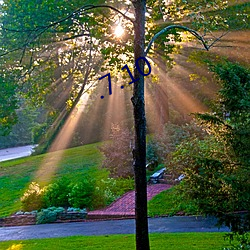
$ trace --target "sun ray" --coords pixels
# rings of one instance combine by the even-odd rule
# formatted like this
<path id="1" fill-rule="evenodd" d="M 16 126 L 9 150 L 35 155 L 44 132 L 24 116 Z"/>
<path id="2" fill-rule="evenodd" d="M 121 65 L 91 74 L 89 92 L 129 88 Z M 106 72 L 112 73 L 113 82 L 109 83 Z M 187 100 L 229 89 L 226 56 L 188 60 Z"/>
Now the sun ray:
<path id="1" fill-rule="evenodd" d="M 73 110 L 55 139 L 50 147 L 48 151 L 49 152 L 44 159 L 35 175 L 35 178 L 39 183 L 46 184 L 50 181 L 51 177 L 55 174 L 56 171 L 59 166 L 59 163 L 63 156 L 64 151 L 68 146 L 72 138 L 73 134 L 81 116 L 81 111 L 85 108 L 87 100 L 89 96 L 88 94 L 84 94 L 81 99 L 77 105 Z"/>

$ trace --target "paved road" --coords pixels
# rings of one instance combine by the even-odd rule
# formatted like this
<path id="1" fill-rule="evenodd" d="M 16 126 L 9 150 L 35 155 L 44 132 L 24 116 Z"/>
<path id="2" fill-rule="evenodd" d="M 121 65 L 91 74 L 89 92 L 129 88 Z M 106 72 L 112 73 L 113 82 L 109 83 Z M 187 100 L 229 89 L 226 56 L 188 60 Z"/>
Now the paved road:
<path id="1" fill-rule="evenodd" d="M 35 146 L 33 145 L 30 145 L 26 146 L 16 147 L 14 148 L 0 149 L 0 162 L 10 160 L 19 158 L 29 156 L 31 155 L 32 151 Z"/>
<path id="2" fill-rule="evenodd" d="M 127 220 L 115 220 L 105 221 L 85 222 L 54 224 L 12 227 L 4 227 L 0 228 L 0 241 L 32 239 L 41 238 L 49 238 L 64 237 L 78 235 L 87 235 L 85 236 L 95 235 L 127 234 L 135 234 L 135 222 L 132 218 Z M 177 232 L 225 232 L 229 231 L 227 227 L 223 227 L 219 229 L 215 226 L 216 222 L 215 218 L 190 217 L 184 216 L 182 217 L 151 218 L 149 220 L 149 229 L 150 233 Z"/>

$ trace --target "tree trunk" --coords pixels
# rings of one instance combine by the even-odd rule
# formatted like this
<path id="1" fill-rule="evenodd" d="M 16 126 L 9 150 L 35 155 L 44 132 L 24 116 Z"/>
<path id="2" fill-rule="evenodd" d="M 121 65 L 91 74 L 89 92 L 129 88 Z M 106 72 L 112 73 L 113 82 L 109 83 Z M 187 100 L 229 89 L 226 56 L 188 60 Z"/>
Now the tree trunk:
<path id="1" fill-rule="evenodd" d="M 147 192 L 146 169 L 146 120 L 145 113 L 144 90 L 144 76 L 140 74 L 137 68 L 135 66 L 134 71 L 134 78 L 139 80 L 134 83 L 133 95 L 132 100 L 134 111 L 135 142 L 135 146 L 133 150 L 134 165 L 135 183 L 135 200 L 136 230 L 136 250 L 149 250 L 148 224 L 147 213 Z M 144 57 L 145 31 L 145 22 L 146 4 L 146 0 L 137 0 L 132 2 L 135 8 L 135 16 L 134 29 L 135 33 L 134 38 L 134 57 L 135 63 L 139 57 Z M 144 61 L 139 59 L 138 63 L 140 68 L 143 73 L 144 71 Z"/>

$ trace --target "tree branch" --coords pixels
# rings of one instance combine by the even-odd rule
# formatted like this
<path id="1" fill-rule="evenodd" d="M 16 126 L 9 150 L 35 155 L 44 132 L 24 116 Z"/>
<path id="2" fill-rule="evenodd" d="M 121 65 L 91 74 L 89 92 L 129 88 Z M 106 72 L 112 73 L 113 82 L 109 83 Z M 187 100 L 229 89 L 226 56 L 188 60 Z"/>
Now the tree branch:
<path id="1" fill-rule="evenodd" d="M 37 26 L 33 29 L 20 30 L 12 29 L 2 26 L 2 29 L 6 31 L 15 32 L 34 32 L 38 31 L 42 29 L 48 29 L 52 27 L 62 23 L 67 20 L 75 16 L 80 14 L 85 11 L 88 11 L 92 9 L 101 8 L 108 8 L 118 13 L 131 22 L 134 23 L 134 20 L 130 18 L 125 14 L 119 10 L 112 6 L 108 5 L 84 5 L 73 12 L 67 16 L 63 18 L 48 25 Z"/>
<path id="2" fill-rule="evenodd" d="M 10 29 L 3 26 L 1 28 L 6 31 L 15 32 L 28 32 L 26 33 L 38 32 L 38 34 L 35 34 L 32 39 L 31 39 L 27 42 L 21 46 L 17 48 L 13 49 L 9 51 L 2 52 L 0 55 L 0 57 L 19 50 L 23 50 L 26 49 L 27 46 L 33 42 L 46 31 L 50 28 L 62 23 L 71 18 L 82 13 L 82 12 L 87 11 L 98 8 L 108 8 L 118 13 L 131 22 L 134 23 L 134 20 L 130 18 L 125 14 L 119 10 L 112 6 L 108 5 L 86 5 L 79 8 L 78 9 L 67 16 L 66 17 L 59 20 L 51 23 L 52 24 L 42 26 L 38 26 L 33 29 L 21 30 Z"/>
<path id="3" fill-rule="evenodd" d="M 189 32 L 194 36 L 200 41 L 201 41 L 203 45 L 207 51 L 210 49 L 211 45 L 209 47 L 206 43 L 206 42 L 202 36 L 196 31 L 185 26 L 179 25 L 171 25 L 166 27 L 156 34 L 153 37 L 149 43 L 145 51 L 145 55 L 146 57 L 152 45 L 157 38 L 164 33 L 172 29 L 181 29 Z"/>
<path id="4" fill-rule="evenodd" d="M 108 5 L 90 5 L 90 8 L 89 6 L 86 10 L 85 8 L 86 11 L 89 10 L 97 8 L 107 8 L 111 9 L 116 12 L 123 16 L 124 18 L 133 23 L 134 23 L 134 20 L 133 19 L 128 17 L 127 15 L 123 13 L 119 10 L 112 6 Z"/>

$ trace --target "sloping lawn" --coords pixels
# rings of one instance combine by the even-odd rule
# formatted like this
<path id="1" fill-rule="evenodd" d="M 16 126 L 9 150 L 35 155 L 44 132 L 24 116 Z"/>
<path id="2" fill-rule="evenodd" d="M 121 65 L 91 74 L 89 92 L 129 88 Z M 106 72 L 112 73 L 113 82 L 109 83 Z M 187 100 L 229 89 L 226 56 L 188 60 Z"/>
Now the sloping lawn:
<path id="1" fill-rule="evenodd" d="M 46 154 L 42 155 L 34 156 L 0 163 L 0 218 L 9 215 L 14 212 L 20 210 L 21 206 L 20 197 L 23 195 L 24 191 L 32 181 L 36 181 L 35 174 L 41 166 Z M 66 150 L 64 152 L 54 174 L 52 175 L 51 180 L 58 178 L 63 176 L 73 181 L 81 180 L 86 174 L 94 176 L 98 174 L 98 176 L 102 175 L 106 176 L 107 175 L 106 171 L 100 171 L 98 168 L 102 160 L 102 156 L 97 147 L 101 143 L 96 143 Z M 57 152 L 53 153 L 50 153 L 50 157 L 56 157 Z"/>
<path id="2" fill-rule="evenodd" d="M 86 250 L 95 249 L 108 250 L 112 249 L 127 250 L 135 249 L 135 235 L 114 235 L 110 236 L 81 236 L 62 238 L 31 240 L 16 241 L 0 242 L 0 250 L 64 250 L 77 250 L 82 249 Z M 220 250 L 228 245 L 227 241 L 224 241 L 223 237 L 224 233 L 173 233 L 169 234 L 151 234 L 150 237 L 151 250 Z"/>
<path id="3" fill-rule="evenodd" d="M 152 217 L 156 217 L 164 215 L 170 215 L 170 216 L 174 215 L 179 212 L 184 213 L 187 215 L 198 215 L 199 213 L 198 209 L 195 205 L 190 202 L 189 203 L 184 199 L 176 192 L 175 187 L 173 187 L 169 189 L 162 192 L 151 199 L 148 204 L 148 215 Z"/>

